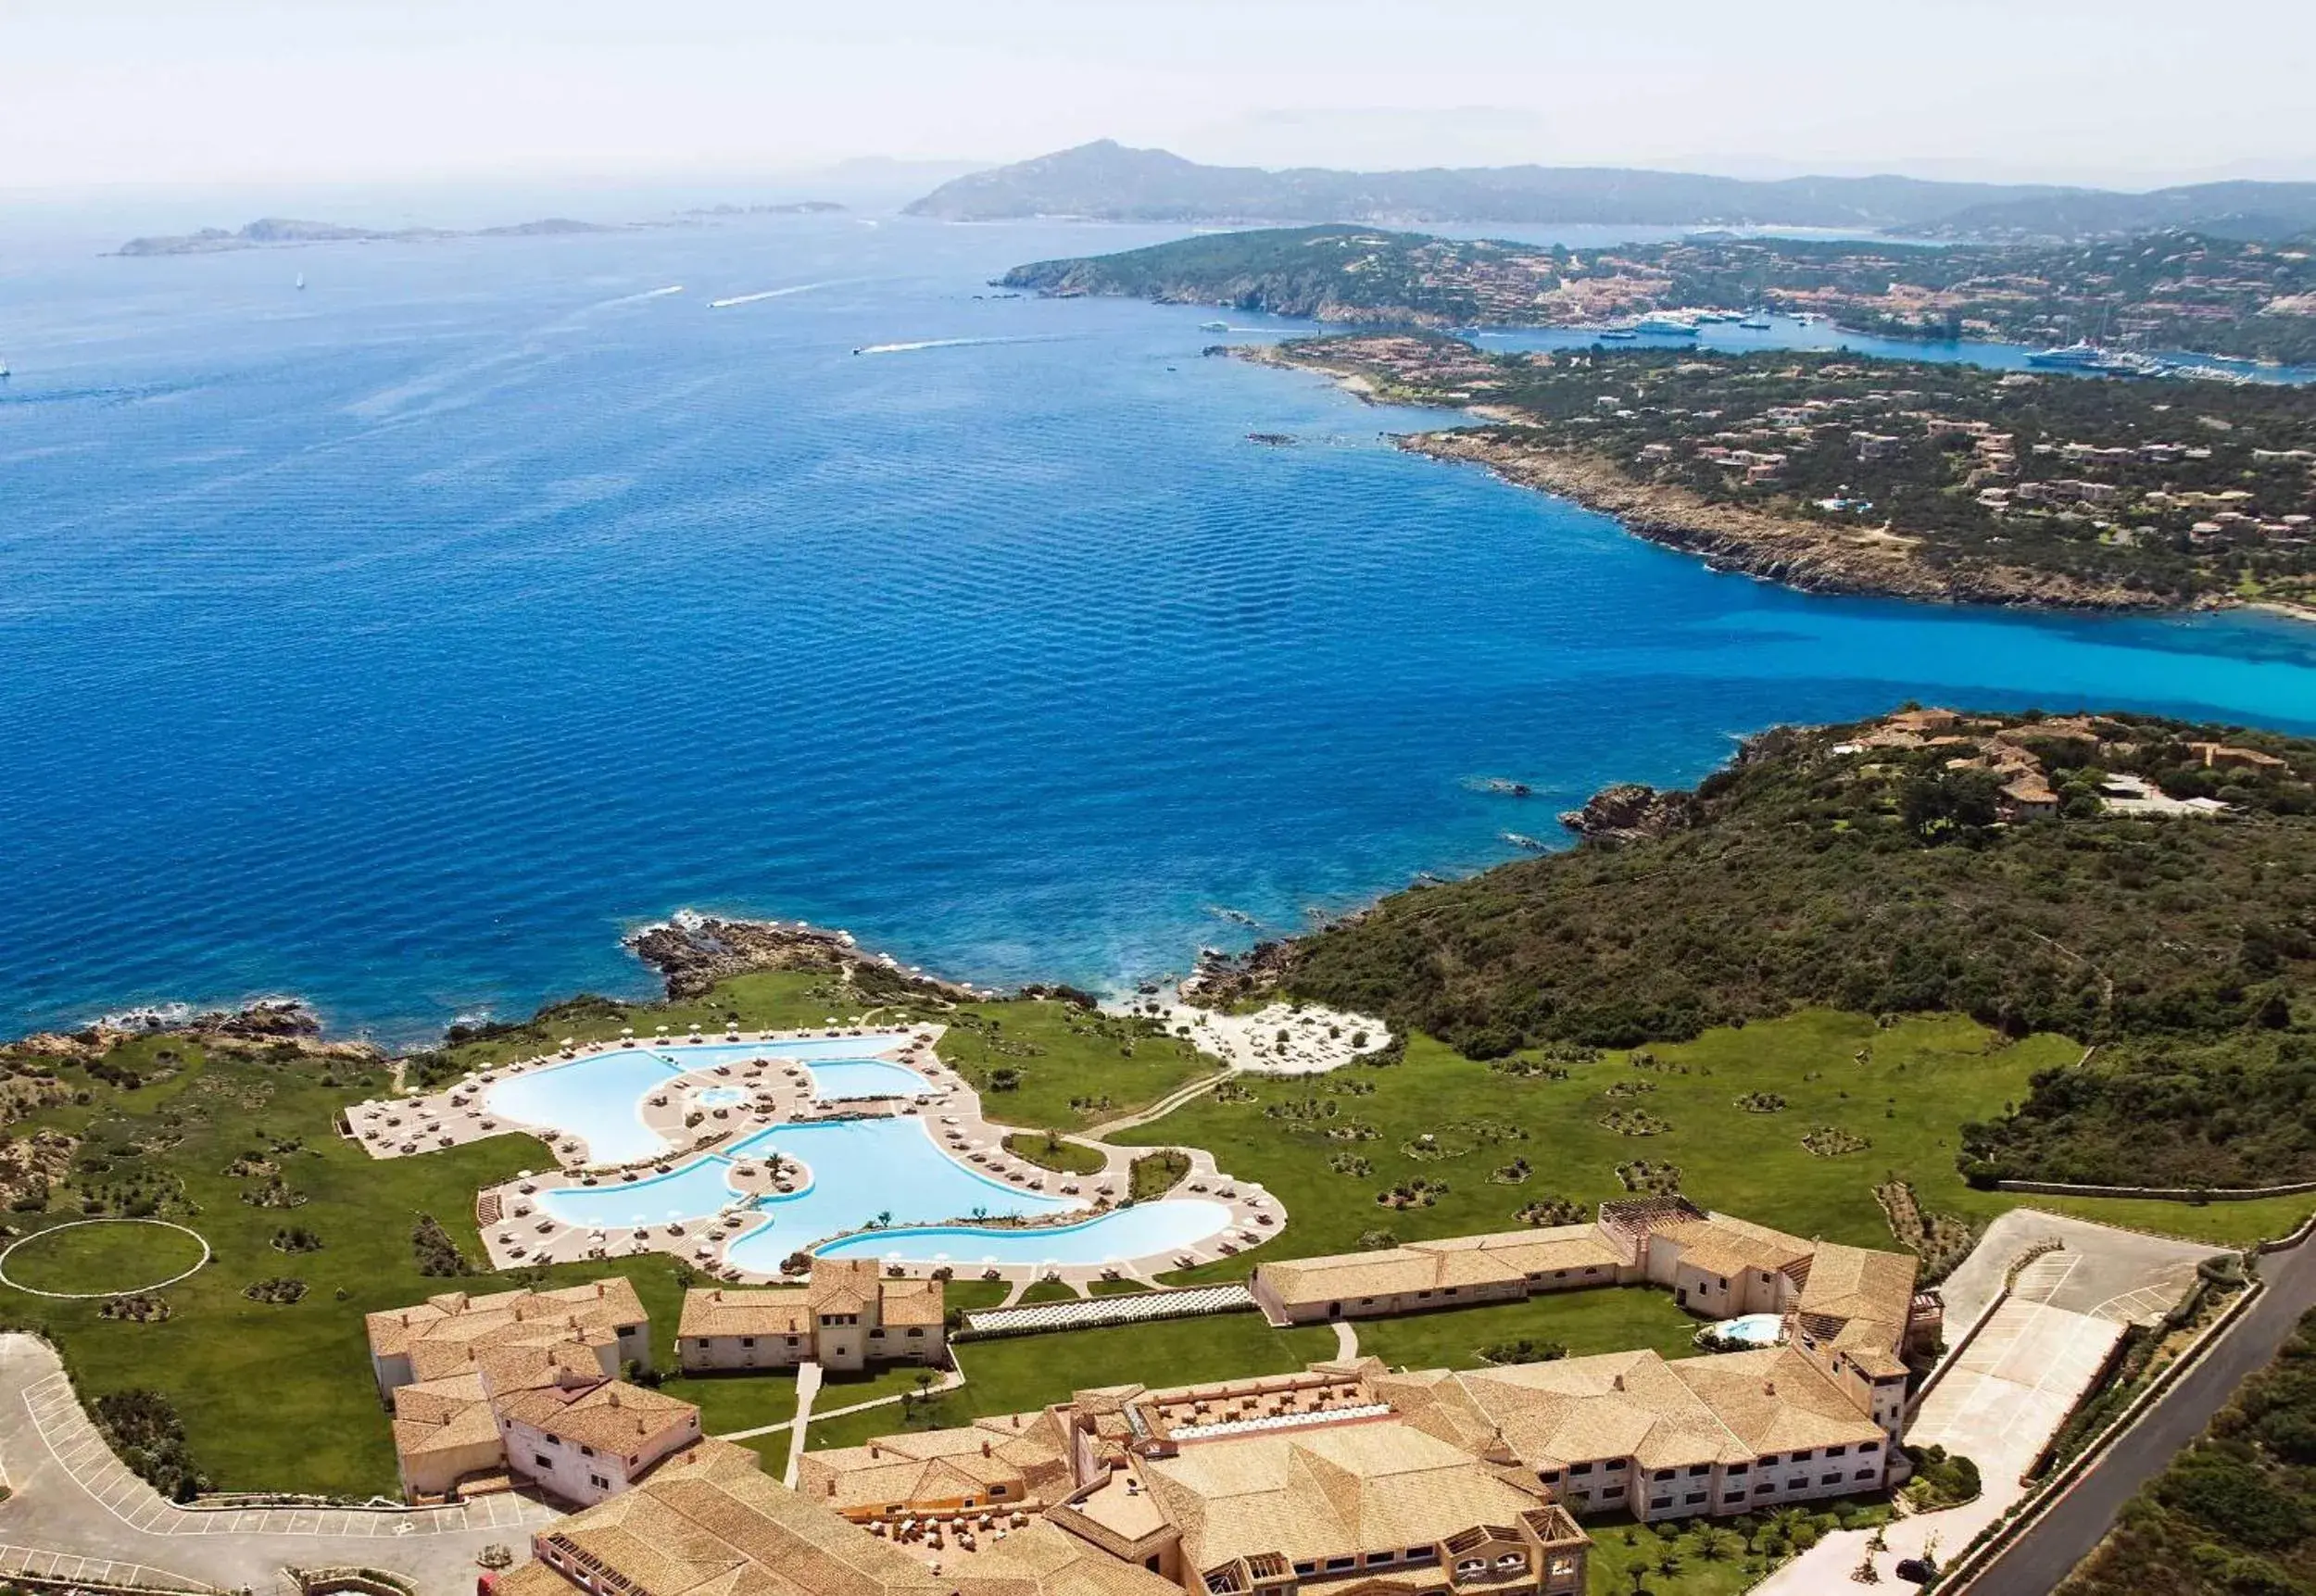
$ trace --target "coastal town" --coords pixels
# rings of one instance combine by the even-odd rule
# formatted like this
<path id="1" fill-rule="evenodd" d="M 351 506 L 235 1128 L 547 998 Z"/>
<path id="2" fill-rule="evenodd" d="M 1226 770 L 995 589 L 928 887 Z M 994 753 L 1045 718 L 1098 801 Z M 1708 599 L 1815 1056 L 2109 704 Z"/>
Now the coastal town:
<path id="1" fill-rule="evenodd" d="M 1631 348 L 1495 354 L 1437 333 L 1374 333 L 1293 340 L 1243 350 L 1247 358 L 1328 373 L 1375 399 L 1463 408 L 1479 425 L 1403 438 L 1403 446 L 1490 468 L 1618 513 L 1636 533 L 1704 551 L 1710 559 L 1823 590 L 1902 592 L 2096 609 L 2144 609 L 2256 600 L 2306 609 L 2316 590 L 2316 405 L 2297 388 L 2172 386 L 1793 352 L 1748 355 Z"/>
<path id="2" fill-rule="evenodd" d="M 2149 371 L 2162 356 L 2303 363 L 2316 356 L 2316 239 L 2245 240 L 2177 230 L 2067 246 L 1966 241 L 1927 245 L 1894 237 L 1843 242 L 1697 232 L 1675 240 L 1587 248 L 1325 225 L 1210 235 L 1113 255 L 1026 264 L 1005 274 L 1004 284 L 1051 295 L 1123 294 L 1177 303 L 1215 304 L 1333 322 L 1591 330 L 1615 339 L 1692 337 L 1718 323 L 1768 333 L 1776 317 L 1913 342 L 1996 341 L 2048 349 L 2053 365 L 2105 359 L 2117 371 Z M 2240 380 L 2241 369 L 2185 359 L 2189 374 Z"/>

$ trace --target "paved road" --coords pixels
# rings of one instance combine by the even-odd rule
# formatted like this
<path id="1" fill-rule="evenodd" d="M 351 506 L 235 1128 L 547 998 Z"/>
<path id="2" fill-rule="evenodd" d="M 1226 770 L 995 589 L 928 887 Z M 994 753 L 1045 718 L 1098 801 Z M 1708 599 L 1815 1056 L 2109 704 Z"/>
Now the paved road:
<path id="1" fill-rule="evenodd" d="M 2259 1271 L 2268 1289 L 2207 1351 L 2199 1364 L 2165 1393 L 2132 1431 L 2110 1448 L 2044 1516 L 1967 1588 L 1970 1596 L 2045 1596 L 2103 1537 L 2123 1505 L 2199 1433 L 2246 1378 L 2272 1360 L 2304 1313 L 2316 1304 L 2316 1246 L 2306 1244 L 2263 1257 Z"/>
<path id="2" fill-rule="evenodd" d="M 477 1552 L 496 1541 L 523 1555 L 532 1526 L 557 1515 L 541 1503 L 513 1496 L 493 1497 L 453 1509 L 373 1511 L 346 1508 L 187 1509 L 168 1502 L 126 1468 L 97 1436 L 49 1346 L 27 1335 L 0 1335 L 0 1471 L 13 1493 L 0 1507 L 0 1568 L 170 1588 L 271 1590 L 283 1566 L 358 1564 L 388 1568 L 410 1577 L 422 1591 L 447 1596 L 472 1590 Z"/>

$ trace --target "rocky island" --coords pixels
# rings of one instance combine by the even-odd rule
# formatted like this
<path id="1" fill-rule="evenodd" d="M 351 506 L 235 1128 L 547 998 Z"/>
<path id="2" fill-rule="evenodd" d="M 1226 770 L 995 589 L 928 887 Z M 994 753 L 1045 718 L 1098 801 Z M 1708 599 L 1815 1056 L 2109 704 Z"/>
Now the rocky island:
<path id="1" fill-rule="evenodd" d="M 1246 359 L 1328 374 L 1367 398 L 1458 408 L 1479 424 L 1401 437 L 1403 448 L 1470 464 L 1615 515 L 1637 535 L 1807 591 L 2062 609 L 2152 609 L 2258 602 L 2316 616 L 2316 394 L 2303 388 L 2102 381 L 1785 350 L 1744 355 L 1644 348 L 1497 355 L 1436 333 L 1307 338 L 1240 350 Z"/>
<path id="2" fill-rule="evenodd" d="M 616 227 L 564 218 L 553 218 L 473 230 L 422 228 L 378 230 L 326 222 L 264 217 L 235 231 L 209 227 L 188 234 L 143 236 L 126 241 L 116 253 L 125 257 L 159 257 L 220 253 L 243 250 L 334 243 L 425 242 L 471 237 L 522 237 L 616 232 Z"/>

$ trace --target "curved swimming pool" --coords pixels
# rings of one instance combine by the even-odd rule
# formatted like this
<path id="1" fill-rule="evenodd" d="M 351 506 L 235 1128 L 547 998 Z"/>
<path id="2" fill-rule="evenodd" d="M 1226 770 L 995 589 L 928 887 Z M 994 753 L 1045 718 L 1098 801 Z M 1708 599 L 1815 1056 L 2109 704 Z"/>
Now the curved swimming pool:
<path id="1" fill-rule="evenodd" d="M 1229 1227 L 1232 1210 L 1222 1202 L 1202 1199 L 1164 1199 L 1113 1211 L 1074 1225 L 1023 1229 L 964 1225 L 931 1225 L 862 1232 L 814 1250 L 818 1257 L 867 1258 L 919 1263 L 951 1263 L 965 1266 L 978 1263 L 1090 1265 L 1170 1253 L 1205 1240 Z"/>
<path id="2" fill-rule="evenodd" d="M 640 1118 L 643 1100 L 674 1075 L 736 1062 L 764 1060 L 800 1063 L 812 1074 L 815 1090 L 825 1100 L 915 1094 L 930 1089 L 920 1074 L 876 1056 L 909 1045 L 913 1037 L 907 1032 L 878 1032 L 857 1037 L 805 1037 L 784 1041 L 633 1044 L 521 1072 L 492 1086 L 484 1096 L 485 1108 L 502 1118 L 582 1138 L 591 1163 L 606 1165 L 640 1162 L 670 1150 L 667 1142 Z"/>

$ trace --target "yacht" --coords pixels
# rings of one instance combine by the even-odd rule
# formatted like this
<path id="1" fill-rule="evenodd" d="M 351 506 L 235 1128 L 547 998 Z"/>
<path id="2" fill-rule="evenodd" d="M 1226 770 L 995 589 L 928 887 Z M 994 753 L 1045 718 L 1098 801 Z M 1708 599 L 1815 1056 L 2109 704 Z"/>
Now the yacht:
<path id="1" fill-rule="evenodd" d="M 1200 324 L 1200 330 L 1212 333 L 1222 333 L 1229 331 L 1229 324 L 1226 321 L 1218 320 L 1205 321 Z"/>
<path id="2" fill-rule="evenodd" d="M 2107 359 L 2106 352 L 2087 340 L 2079 340 L 2071 345 L 2046 348 L 2026 356 L 2027 365 L 2045 369 L 2090 370 L 2101 369 Z"/>
<path id="3" fill-rule="evenodd" d="M 1641 319 L 1634 325 L 1634 331 L 1640 333 L 1660 336 L 1694 337 L 1699 334 L 1699 327 L 1694 320 L 1676 314 L 1654 314 Z"/>
<path id="4" fill-rule="evenodd" d="M 1747 317 L 1739 320 L 1737 325 L 1742 329 L 1756 331 L 1770 331 L 1773 325 L 1768 319 L 1760 317 Z"/>

